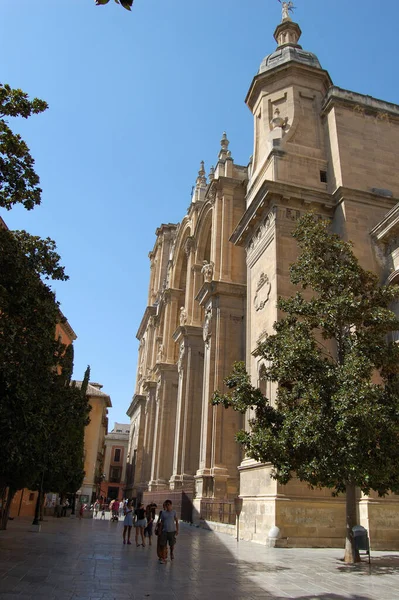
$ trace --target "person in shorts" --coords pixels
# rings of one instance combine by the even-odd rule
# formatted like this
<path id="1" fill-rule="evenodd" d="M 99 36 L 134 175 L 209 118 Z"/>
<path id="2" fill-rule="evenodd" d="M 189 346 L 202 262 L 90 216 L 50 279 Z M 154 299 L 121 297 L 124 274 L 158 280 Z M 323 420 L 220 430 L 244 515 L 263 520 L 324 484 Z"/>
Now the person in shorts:
<path id="1" fill-rule="evenodd" d="M 141 545 L 145 548 L 144 529 L 147 523 L 146 518 L 146 513 L 143 502 L 142 504 L 141 502 L 135 512 L 136 518 L 135 526 L 136 530 L 135 538 L 136 540 L 136 547 L 140 547 L 139 540 L 139 533 L 142 541 Z"/>
<path id="2" fill-rule="evenodd" d="M 130 536 L 131 538 L 131 531 L 133 524 L 133 509 L 131 501 L 128 501 L 124 509 L 125 519 L 124 517 L 123 540 L 123 544 L 126 544 L 126 532 L 127 534 L 127 544 L 131 546 Z"/>
<path id="3" fill-rule="evenodd" d="M 176 511 L 173 509 L 171 500 L 166 500 L 164 505 L 165 507 L 161 514 L 162 530 L 160 537 L 160 544 L 164 551 L 163 558 L 159 561 L 166 564 L 167 554 L 167 546 L 169 543 L 170 551 L 170 557 L 172 561 L 174 558 L 174 547 L 176 543 L 176 537 L 179 532 L 179 523 Z"/>

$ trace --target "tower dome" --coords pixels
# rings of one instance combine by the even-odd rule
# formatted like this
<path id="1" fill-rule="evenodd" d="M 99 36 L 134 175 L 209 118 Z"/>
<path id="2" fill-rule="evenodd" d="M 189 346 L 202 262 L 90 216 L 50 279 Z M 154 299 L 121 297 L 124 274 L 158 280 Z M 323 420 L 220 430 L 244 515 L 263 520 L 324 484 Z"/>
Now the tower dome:
<path id="1" fill-rule="evenodd" d="M 294 22 L 289 18 L 285 18 L 277 27 L 274 33 L 274 37 L 278 45 L 277 49 L 271 54 L 265 57 L 262 62 L 259 69 L 258 74 L 260 74 L 289 62 L 296 62 L 314 68 L 322 69 L 319 61 L 316 55 L 303 49 L 298 43 L 302 33 L 298 24 Z"/>

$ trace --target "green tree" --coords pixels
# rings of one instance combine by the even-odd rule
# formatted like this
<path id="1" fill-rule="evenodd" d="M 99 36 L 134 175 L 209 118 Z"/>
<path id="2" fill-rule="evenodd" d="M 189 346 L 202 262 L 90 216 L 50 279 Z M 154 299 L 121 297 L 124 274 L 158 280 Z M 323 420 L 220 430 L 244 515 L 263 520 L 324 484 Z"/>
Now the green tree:
<path id="1" fill-rule="evenodd" d="M 20 89 L 13 89 L 8 85 L 0 84 L 0 207 L 10 210 L 14 204 L 20 203 L 28 210 L 41 203 L 41 189 L 39 185 L 39 178 L 34 169 L 34 161 L 27 145 L 18 134 L 13 133 L 8 124 L 7 118 L 22 117 L 26 119 L 32 115 L 40 113 L 46 110 L 48 106 L 46 102 L 36 98 L 29 100 L 28 95 Z"/>
<path id="2" fill-rule="evenodd" d="M 73 365 L 73 345 L 62 348 L 62 355 L 59 360 L 59 370 L 54 373 L 52 386 L 49 393 L 47 405 L 47 415 L 48 425 L 43 432 L 43 438 L 40 442 L 40 446 L 43 450 L 42 463 L 43 471 L 31 481 L 29 487 L 39 491 L 36 506 L 36 510 L 34 523 L 38 524 L 39 510 L 42 504 L 44 492 L 57 492 L 63 497 L 67 494 L 75 494 L 81 485 L 84 477 L 84 431 L 89 422 L 88 416 L 90 408 L 86 394 L 91 369 L 87 367 L 81 388 L 71 383 Z"/>
<path id="3" fill-rule="evenodd" d="M 84 428 L 88 418 L 88 405 L 85 393 L 70 385 L 72 370 L 72 347 L 66 348 L 54 340 L 56 324 L 62 315 L 55 297 L 45 280 L 67 280 L 54 242 L 49 238 L 43 240 L 24 231 L 11 232 L 0 227 L 0 454 L 3 458 L 0 467 L 0 496 L 3 500 L 0 528 L 6 527 L 10 505 L 16 490 L 26 486 L 40 490 L 37 507 L 40 507 L 42 493 L 46 485 L 55 491 L 77 491 L 83 478 L 83 450 Z M 0 84 L 0 207 L 10 210 L 15 204 L 21 204 L 29 211 L 41 202 L 41 191 L 38 176 L 34 169 L 34 161 L 25 142 L 9 128 L 7 119 L 14 117 L 28 118 L 47 109 L 47 103 L 36 98 L 31 101 L 24 91 Z M 88 383 L 89 369 L 86 376 Z"/>
<path id="4" fill-rule="evenodd" d="M 232 391 L 227 394 L 214 393 L 213 403 L 231 407 L 243 413 L 250 408 L 254 409 L 249 431 L 240 431 L 236 438 L 245 448 L 248 455 L 259 461 L 273 463 L 273 476 L 284 485 L 295 475 L 311 487 L 331 487 L 334 495 L 346 491 L 346 529 L 345 562 L 356 562 L 360 558 L 354 547 L 352 528 L 356 523 L 356 487 L 367 493 L 374 489 L 382 496 L 392 491 L 399 492 L 399 346 L 389 339 L 389 333 L 399 329 L 399 322 L 389 306 L 399 295 L 398 286 L 380 286 L 376 275 L 363 269 L 354 255 L 351 245 L 329 231 L 327 222 L 317 222 L 312 215 L 304 215 L 293 234 L 301 252 L 290 272 L 292 283 L 307 291 L 278 301 L 278 307 L 286 316 L 274 324 L 275 334 L 269 336 L 256 350 L 256 355 L 265 359 L 266 379 L 278 384 L 275 406 L 253 386 L 243 364 L 236 364 L 225 383 Z"/>
<path id="5" fill-rule="evenodd" d="M 48 425 L 47 412 L 47 402 L 59 354 L 59 346 L 55 339 L 55 327 L 60 314 L 58 305 L 52 292 L 32 267 L 29 259 L 22 250 L 17 236 L 7 230 L 0 228 L 0 432 L 0 454 L 3 458 L 0 467 L 0 489 L 9 488 L 8 500 L 9 504 L 15 491 L 23 487 L 34 474 L 42 471 L 42 466 L 40 441 Z M 60 268 L 56 259 L 53 263 L 46 252 L 42 262 L 37 255 L 36 260 L 41 263 L 46 275 L 56 277 L 60 275 Z"/>
<path id="6" fill-rule="evenodd" d="M 121 5 L 126 9 L 130 11 L 134 0 L 115 0 L 115 2 Z M 95 0 L 96 6 L 108 4 L 109 0 Z"/>

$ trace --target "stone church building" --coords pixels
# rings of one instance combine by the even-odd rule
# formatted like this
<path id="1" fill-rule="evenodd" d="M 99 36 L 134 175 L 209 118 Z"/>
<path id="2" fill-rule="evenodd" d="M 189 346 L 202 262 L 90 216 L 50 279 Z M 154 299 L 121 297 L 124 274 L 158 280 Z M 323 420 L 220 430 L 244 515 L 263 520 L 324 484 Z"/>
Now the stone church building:
<path id="1" fill-rule="evenodd" d="M 297 247 L 291 233 L 299 216 L 310 210 L 324 218 L 331 219 L 333 230 L 354 243 L 354 249 L 362 265 L 377 272 L 382 283 L 399 281 L 399 106 L 335 86 L 315 54 L 301 49 L 301 28 L 285 13 L 274 34 L 278 48 L 264 59 L 248 90 L 246 102 L 254 117 L 254 153 L 248 166 L 236 165 L 224 133 L 216 164 L 207 176 L 202 162 L 188 211 L 179 224 L 164 223 L 157 229 L 155 246 L 150 253 L 150 279 L 147 306 L 138 330 L 139 350 L 136 388 L 128 413 L 131 423 L 128 457 L 131 475 L 126 495 L 149 498 L 151 493 L 166 496 L 182 490 L 192 498 L 193 520 L 207 519 L 211 526 L 235 533 L 234 519 L 224 517 L 233 513 L 235 496 L 244 500 L 239 524 L 242 537 L 265 544 L 293 546 L 342 546 L 345 535 L 345 499 L 332 497 L 331 490 L 312 490 L 295 479 L 284 487 L 270 477 L 270 466 L 247 459 L 233 437 L 245 424 L 241 414 L 209 404 L 214 389 L 223 389 L 223 381 L 235 361 L 245 360 L 253 381 L 273 400 L 273 388 L 262 379 L 263 361 L 252 354 L 277 319 L 277 298 L 295 292 L 289 278 L 289 266 L 297 257 Z M 359 521 L 369 530 L 372 548 L 393 549 L 399 538 L 399 497 L 382 498 L 358 495 Z M 277 541 L 271 533 L 277 526 L 281 532 Z"/>

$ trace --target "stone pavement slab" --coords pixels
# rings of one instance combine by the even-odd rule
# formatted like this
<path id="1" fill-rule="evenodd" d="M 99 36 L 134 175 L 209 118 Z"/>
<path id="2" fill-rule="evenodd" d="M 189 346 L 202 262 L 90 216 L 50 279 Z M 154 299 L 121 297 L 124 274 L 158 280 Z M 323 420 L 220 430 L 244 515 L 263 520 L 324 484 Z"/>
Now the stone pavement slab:
<path id="1" fill-rule="evenodd" d="M 29 521 L 21 519 L 10 522 L 7 531 L 0 533 L 0 600 L 266 600 L 282 600 L 288 598 L 299 600 L 399 600 L 399 553 L 372 553 L 372 566 L 366 562 L 353 566 L 346 566 L 342 561 L 343 552 L 335 549 L 273 549 L 247 542 L 237 542 L 231 537 L 182 524 L 175 553 L 176 560 L 161 566 L 156 559 L 155 537 L 152 547 L 123 546 L 122 541 L 122 523 L 89 519 L 78 520 L 73 518 L 49 519 L 43 523 L 41 533 L 29 532 Z"/>

